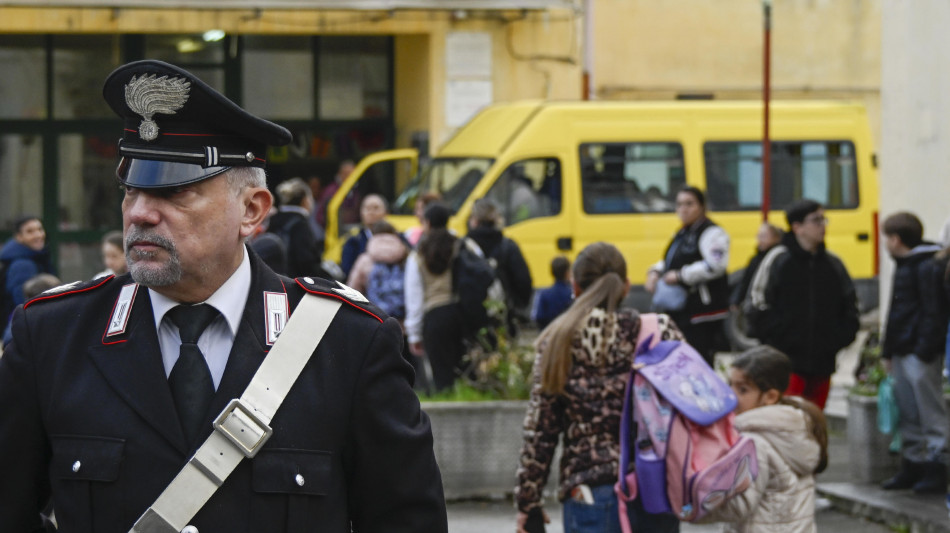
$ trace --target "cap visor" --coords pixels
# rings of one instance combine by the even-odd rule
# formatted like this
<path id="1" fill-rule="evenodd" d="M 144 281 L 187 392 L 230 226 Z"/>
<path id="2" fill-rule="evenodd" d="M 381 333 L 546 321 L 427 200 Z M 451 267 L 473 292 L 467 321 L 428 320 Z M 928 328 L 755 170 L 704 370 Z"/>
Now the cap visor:
<path id="1" fill-rule="evenodd" d="M 120 161 L 116 171 L 116 175 L 120 182 L 126 185 L 141 188 L 159 188 L 179 186 L 197 182 L 221 174 L 232 167 L 226 166 L 203 167 L 199 165 L 177 162 L 136 159 L 123 157 Z"/>

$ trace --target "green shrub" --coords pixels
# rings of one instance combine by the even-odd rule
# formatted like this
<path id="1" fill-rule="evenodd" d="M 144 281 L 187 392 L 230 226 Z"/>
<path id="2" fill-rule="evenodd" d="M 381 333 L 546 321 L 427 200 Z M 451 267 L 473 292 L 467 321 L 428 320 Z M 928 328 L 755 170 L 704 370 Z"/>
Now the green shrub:
<path id="1" fill-rule="evenodd" d="M 876 331 L 872 331 L 862 347 L 858 367 L 855 372 L 856 384 L 852 387 L 851 392 L 858 395 L 871 396 L 877 395 L 879 385 L 887 375 L 881 357 L 880 334 Z"/>
<path id="2" fill-rule="evenodd" d="M 463 363 L 464 370 L 451 389 L 427 395 L 420 396 L 423 401 L 480 401 L 503 400 L 523 400 L 529 397 L 531 386 L 531 375 L 535 353 L 531 340 L 524 336 L 511 338 L 503 325 L 495 328 L 483 328 L 469 344 Z M 486 301 L 486 306 L 498 306 L 498 302 Z M 504 311 L 500 316 L 504 324 Z"/>

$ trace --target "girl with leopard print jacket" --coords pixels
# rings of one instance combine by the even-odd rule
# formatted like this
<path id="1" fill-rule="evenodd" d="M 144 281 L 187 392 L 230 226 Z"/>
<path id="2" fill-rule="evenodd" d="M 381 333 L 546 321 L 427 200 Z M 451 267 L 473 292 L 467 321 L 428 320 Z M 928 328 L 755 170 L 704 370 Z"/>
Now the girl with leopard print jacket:
<path id="1" fill-rule="evenodd" d="M 619 528 L 616 497 L 612 489 L 619 463 L 619 432 L 624 393 L 640 327 L 639 316 L 635 310 L 617 309 L 629 289 L 624 258 L 613 245 L 595 242 L 579 254 L 572 268 L 575 299 L 570 308 L 544 330 L 538 340 L 531 397 L 524 423 L 524 439 L 517 476 L 516 501 L 518 509 L 517 532 L 522 533 L 530 513 L 541 513 L 542 489 L 548 477 L 558 439 L 563 435 L 558 497 L 563 503 L 563 520 L 565 533 L 588 531 L 596 527 Z M 678 532 L 678 522 L 673 515 L 647 515 L 637 500 L 627 509 L 635 531 Z M 660 339 L 682 340 L 681 333 L 667 316 L 659 315 Z M 593 503 L 580 501 L 571 494 L 582 485 L 589 487 Z"/>

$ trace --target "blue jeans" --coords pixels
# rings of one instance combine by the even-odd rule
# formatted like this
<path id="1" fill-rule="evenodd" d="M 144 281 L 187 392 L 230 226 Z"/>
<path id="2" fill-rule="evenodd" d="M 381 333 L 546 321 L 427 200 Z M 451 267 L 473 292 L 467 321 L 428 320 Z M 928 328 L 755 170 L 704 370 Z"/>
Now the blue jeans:
<path id="1" fill-rule="evenodd" d="M 946 377 L 950 377 L 950 328 L 948 328 L 945 351 L 945 365 L 943 371 L 943 375 Z"/>
<path id="2" fill-rule="evenodd" d="M 589 504 L 569 498 L 563 502 L 563 521 L 565 533 L 620 533 L 621 529 L 618 514 L 618 504 L 612 485 L 603 485 L 590 488 L 595 503 Z M 672 514 L 649 514 L 644 511 L 639 498 L 627 505 L 627 512 L 633 532 L 668 533 L 679 533 L 679 520 Z"/>

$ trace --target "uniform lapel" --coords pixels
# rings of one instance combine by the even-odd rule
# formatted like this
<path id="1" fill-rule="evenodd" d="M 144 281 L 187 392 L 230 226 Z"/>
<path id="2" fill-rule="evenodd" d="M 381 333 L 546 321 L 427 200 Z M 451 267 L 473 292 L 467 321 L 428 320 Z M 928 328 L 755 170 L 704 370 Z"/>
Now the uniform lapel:
<path id="1" fill-rule="evenodd" d="M 208 413 L 207 431 L 202 434 L 200 440 L 209 434 L 212 422 L 231 400 L 241 396 L 271 347 L 266 342 L 264 292 L 286 293 L 285 289 L 279 277 L 269 269 L 252 253 L 251 257 L 252 277 L 250 290 L 239 328 L 220 383 Z"/>
<path id="2" fill-rule="evenodd" d="M 167 382 L 163 364 L 148 291 L 141 286 L 134 301 L 126 333 L 112 338 L 104 338 L 103 344 L 90 348 L 91 359 L 116 393 L 171 444 L 184 454 L 187 450 L 184 438 Z M 104 330 L 110 317 L 105 317 L 103 324 Z"/>

